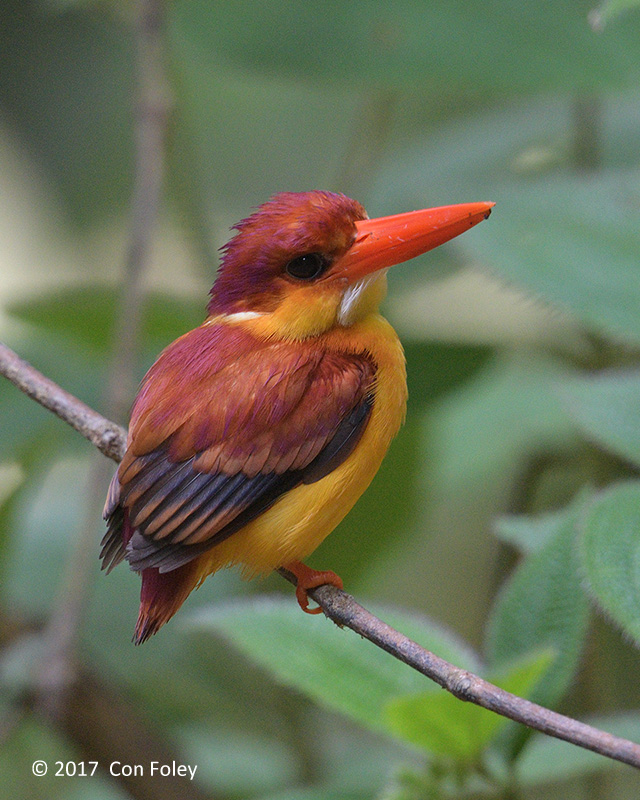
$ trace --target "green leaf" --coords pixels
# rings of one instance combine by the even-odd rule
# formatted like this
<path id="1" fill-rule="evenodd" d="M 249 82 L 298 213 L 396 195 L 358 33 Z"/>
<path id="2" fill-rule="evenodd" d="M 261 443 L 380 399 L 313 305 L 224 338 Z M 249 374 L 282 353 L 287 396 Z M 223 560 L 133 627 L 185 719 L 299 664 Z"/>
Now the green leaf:
<path id="1" fill-rule="evenodd" d="M 180 114 L 177 121 L 180 133 L 193 153 L 176 153 L 184 171 L 189 155 L 196 160 L 200 195 L 213 201 L 220 238 L 214 245 L 219 247 L 228 237 L 228 228 L 275 192 L 285 189 L 301 191 L 314 187 L 328 188 L 342 168 L 353 132 L 353 109 L 364 102 L 357 92 L 281 79 L 263 72 L 251 75 L 232 69 L 211 52 L 208 43 L 213 30 L 185 30 L 178 22 L 171 31 L 174 55 L 174 70 L 180 85 Z M 193 14 L 188 4 L 173 3 L 172 9 L 176 18 Z M 207 17 L 213 6 L 207 3 L 202 15 L 196 10 L 196 17 Z M 207 222 L 211 226 L 210 207 Z"/>
<path id="2" fill-rule="evenodd" d="M 487 649 L 490 661 L 494 667 L 532 651 L 548 648 L 557 654 L 554 662 L 532 695 L 533 700 L 544 705 L 552 705 L 558 702 L 568 687 L 576 671 L 586 632 L 588 619 L 588 604 L 582 590 L 575 544 L 577 527 L 587 499 L 582 494 L 555 521 L 555 531 L 542 548 L 526 557 L 499 595 L 490 619 L 487 638 Z"/>
<path id="3" fill-rule="evenodd" d="M 640 524 L 640 481 L 630 482 L 614 485 L 596 497 L 584 515 L 581 553 L 583 567 L 590 592 L 602 608 L 636 643 L 640 643 Z"/>
<path id="4" fill-rule="evenodd" d="M 524 355 L 515 353 L 497 357 L 454 395 L 447 398 L 436 407 L 431 424 L 438 484 L 466 486 L 477 479 L 485 480 L 488 472 L 496 470 L 513 471 L 516 461 L 534 448 L 557 447 L 568 441 L 569 427 L 559 401 L 552 388 L 555 379 L 563 374 L 559 362 L 528 353 Z"/>
<path id="5" fill-rule="evenodd" d="M 409 393 L 409 404 L 408 413 L 422 411 L 440 397 L 456 390 L 486 365 L 493 352 L 492 348 L 481 346 L 464 346 L 439 342 L 402 341 L 407 361 L 407 377 Z"/>
<path id="6" fill-rule="evenodd" d="M 640 466 L 640 371 L 606 371 L 587 377 L 574 377 L 561 380 L 559 384 L 560 393 L 574 421 L 590 438 L 622 457 Z"/>
<path id="7" fill-rule="evenodd" d="M 321 7 L 299 0 L 283 4 L 255 3 L 249 16 L 240 0 L 219 4 L 194 0 L 173 6 L 173 23 L 181 35 L 207 54 L 209 63 L 230 63 L 244 71 L 309 81 L 339 82 L 354 87 L 373 85 L 405 89 L 409 87 L 439 94 L 480 95 L 528 91 L 537 92 L 554 88 L 568 89 L 611 84 L 635 86 L 640 75 L 640 64 L 636 46 L 639 26 L 634 18 L 628 20 L 629 30 L 618 29 L 598 38 L 587 26 L 583 6 L 574 0 L 560 0 L 552 5 L 529 6 L 496 0 L 480 5 L 436 0 L 427 4 L 410 0 L 383 0 L 375 5 L 375 14 L 367 3 L 330 0 Z"/>
<path id="8" fill-rule="evenodd" d="M 566 515 L 565 510 L 551 512 L 534 517 L 526 515 L 506 515 L 499 518 L 496 522 L 494 528 L 496 535 L 503 541 L 512 545 L 524 553 L 536 552 L 543 548 L 556 534 Z"/>
<path id="9" fill-rule="evenodd" d="M 630 196 L 637 196 L 637 180 L 626 171 L 602 170 L 592 177 L 571 178 L 567 177 L 549 178 L 521 186 L 517 193 L 509 192 L 505 203 L 500 203 L 500 189 L 493 198 L 498 204 L 490 225 L 480 226 L 473 243 L 475 254 L 508 281 L 571 312 L 593 329 L 629 341 L 640 342 L 640 317 L 637 312 L 640 302 L 640 283 L 637 279 L 640 228 L 621 187 L 627 185 Z"/>
<path id="10" fill-rule="evenodd" d="M 394 150 L 376 180 L 375 202 L 369 203 L 369 210 L 420 207 L 456 199 L 482 198 L 497 202 L 491 218 L 450 245 L 530 295 L 566 310 L 593 330 L 636 343 L 640 340 L 640 282 L 637 277 L 640 231 L 634 210 L 639 196 L 637 167 L 626 144 L 633 135 L 629 101 L 614 101 L 602 109 L 599 123 L 612 130 L 602 154 L 602 166 L 596 171 L 576 173 L 568 133 L 574 123 L 570 102 L 559 99 L 506 105 L 461 116 L 416 135 L 411 145 Z M 403 271 L 425 271 L 424 259 L 417 259 Z"/>
<path id="11" fill-rule="evenodd" d="M 24 474 L 16 464 L 0 463 L 0 585 L 5 585 L 6 581 L 5 564 L 10 547 L 8 546 L 10 542 L 9 532 L 10 528 L 10 521 L 21 486 L 25 478 Z"/>
<path id="12" fill-rule="evenodd" d="M 439 398 L 424 418 L 420 439 L 422 471 L 417 482 L 418 513 L 401 541 L 390 543 L 385 557 L 369 568 L 366 586 L 373 590 L 388 584 L 391 575 L 397 580 L 405 598 L 448 620 L 453 619 L 465 636 L 472 637 L 483 627 L 494 592 L 488 588 L 486 575 L 494 574 L 497 544 L 488 534 L 496 514 L 496 508 L 504 508 L 510 494 L 519 484 L 524 466 L 534 454 L 572 447 L 576 437 L 553 389 L 554 378 L 563 373 L 557 361 L 532 354 L 510 352 L 492 359 L 455 391 Z M 567 501 L 566 487 L 563 483 L 558 503 Z M 451 602 L 454 596 L 462 602 Z"/>
<path id="13" fill-rule="evenodd" d="M 246 655 L 273 673 L 278 680 L 303 692 L 321 704 L 343 713 L 370 728 L 390 732 L 381 711 L 388 701 L 397 696 L 422 690 L 427 682 L 423 676 L 348 630 L 341 630 L 327 619 L 303 615 L 292 600 L 261 597 L 252 602 L 242 602 L 202 610 L 191 618 L 190 628 L 199 632 L 214 632 L 228 639 Z M 476 665 L 475 657 L 450 634 L 443 631 L 427 620 L 396 611 L 382 610 L 381 615 L 384 620 L 429 650 L 458 665 L 473 671 Z"/>
<path id="14" fill-rule="evenodd" d="M 535 734 L 518 760 L 516 766 L 516 774 L 520 785 L 529 786 L 567 780 L 599 771 L 608 770 L 622 766 L 617 762 L 590 751 L 551 737 Z M 611 716 L 602 716 L 586 718 L 584 722 L 614 735 L 640 743 L 640 714 L 636 711 Z"/>
<path id="15" fill-rule="evenodd" d="M 511 101 L 493 105 L 467 108 L 465 112 L 434 121 L 427 115 L 406 132 L 404 139 L 389 151 L 376 178 L 372 200 L 368 210 L 375 214 L 463 200 L 481 199 L 497 201 L 490 220 L 454 241 L 462 251 L 474 253 L 476 241 L 492 247 L 492 256 L 485 261 L 491 265 L 505 230 L 514 226 L 509 236 L 517 241 L 517 231 L 524 250 L 534 237 L 553 251 L 563 239 L 562 228 L 554 222 L 550 230 L 534 215 L 518 218 L 532 200 L 541 197 L 544 202 L 548 185 L 548 218 L 553 218 L 559 193 L 570 193 L 573 187 L 579 190 L 580 204 L 592 208 L 595 215 L 601 210 L 605 219 L 622 222 L 628 229 L 633 223 L 633 199 L 637 194 L 637 154 L 632 145 L 636 134 L 638 93 L 621 96 L 610 96 L 598 111 L 598 123 L 606 127 L 608 135 L 603 142 L 600 169 L 576 174 L 571 139 L 576 122 L 573 101 L 564 95 Z M 599 187 L 598 195 L 588 205 L 588 194 L 591 187 Z M 417 259 L 401 268 L 404 272 L 421 263 Z M 574 254 L 560 251 L 555 258 L 565 255 L 574 261 Z M 582 212 L 577 208 L 572 219 L 580 219 Z M 564 208 L 562 216 L 573 213 L 571 208 Z"/>
<path id="16" fill-rule="evenodd" d="M 23 479 L 0 509 L 0 594 L 5 595 L 12 585 L 20 585 L 20 579 L 16 579 L 16 558 L 29 537 L 26 533 L 35 503 L 34 499 L 41 488 L 43 477 L 51 465 L 59 461 L 62 457 L 77 453 L 87 457 L 96 451 L 80 435 L 50 412 L 28 398 L 9 382 L 0 377 L 0 456 L 20 468 Z M 99 366 L 73 346 L 61 346 L 60 341 L 42 340 L 35 344 L 28 339 L 22 339 L 19 349 L 19 353 L 46 375 L 91 406 L 96 408 L 101 381 Z M 82 480 L 78 480 L 75 492 L 68 492 L 69 483 L 54 498 L 61 506 L 61 528 L 67 533 L 81 493 Z M 37 596 L 42 585 L 52 588 L 47 579 L 43 582 L 34 579 L 34 565 L 48 563 L 47 558 L 35 557 L 31 554 L 22 586 L 27 595 Z M 34 534 L 45 550 L 57 539 L 52 527 L 52 513 L 49 507 Z M 52 568 L 46 575 L 53 580 L 60 572 Z M 52 594 L 48 593 L 47 603 L 51 601 Z M 41 534 L 46 528 L 47 536 Z"/>
<path id="17" fill-rule="evenodd" d="M 14 504 L 10 528 L 14 538 L 6 559 L 6 577 L 2 585 L 2 591 L 10 607 L 19 608 L 33 615 L 45 615 L 58 591 L 74 536 L 82 521 L 88 475 L 92 461 L 100 458 L 99 454 L 89 451 L 84 458 L 61 458 L 55 450 L 50 464 L 32 466 L 34 473 L 19 493 Z M 97 535 L 102 525 L 97 512 L 94 522 Z"/>
<path id="18" fill-rule="evenodd" d="M 7 311 L 12 316 L 49 333 L 61 336 L 75 345 L 96 354 L 107 355 L 111 350 L 119 299 L 119 291 L 111 287 L 94 285 L 65 288 L 58 288 L 46 293 L 14 302 L 8 305 Z M 154 292 L 146 296 L 142 305 L 142 341 L 148 345 L 159 348 L 196 326 L 204 319 L 206 303 L 171 296 L 164 293 Z"/>
<path id="19" fill-rule="evenodd" d="M 471 703 L 464 703 L 446 691 L 432 691 L 393 700 L 386 706 L 386 714 L 390 725 L 397 735 L 435 755 L 444 756 L 463 763 L 471 763 L 477 760 L 499 731 L 509 723 L 508 719 Z M 487 680 L 520 697 L 526 697 L 548 669 L 554 657 L 549 653 L 542 653 L 528 658 L 497 676 L 488 676 Z"/>
<path id="20" fill-rule="evenodd" d="M 67 425 L 50 412 L 28 398 L 8 381 L 0 377 L 0 416 L 2 423 L 0 430 L 1 457 L 32 467 L 39 461 L 47 461 L 58 456 L 58 449 L 62 446 L 69 448 L 82 448 L 83 439 Z M 100 384 L 99 367 L 73 348 L 53 346 L 48 341 L 45 347 L 32 348 L 24 345 L 19 354 L 47 376 L 90 405 L 95 407 Z M 89 444 L 85 452 L 91 451 Z"/>
<path id="21" fill-rule="evenodd" d="M 589 15 L 589 21 L 593 29 L 601 32 L 605 25 L 619 17 L 629 10 L 640 8 L 640 0 L 605 0 L 599 6 L 591 11 Z"/>
<path id="22" fill-rule="evenodd" d="M 232 728 L 222 735 L 219 729 L 196 724 L 182 727 L 176 733 L 182 752 L 187 754 L 188 762 L 199 766 L 197 776 L 200 784 L 210 787 L 213 796 L 224 794 L 240 797 L 246 797 L 296 783 L 300 778 L 294 754 L 285 742 L 267 737 L 260 737 L 245 731 L 240 732 Z"/>

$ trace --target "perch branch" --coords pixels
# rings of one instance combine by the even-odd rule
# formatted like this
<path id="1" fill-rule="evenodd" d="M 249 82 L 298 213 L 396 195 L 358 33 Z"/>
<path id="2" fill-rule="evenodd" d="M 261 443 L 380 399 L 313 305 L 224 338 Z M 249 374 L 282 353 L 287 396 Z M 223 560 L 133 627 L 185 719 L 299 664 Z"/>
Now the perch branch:
<path id="1" fill-rule="evenodd" d="M 640 745 L 621 738 L 557 713 L 500 689 L 472 673 L 458 668 L 426 650 L 364 609 L 353 597 L 335 587 L 326 585 L 309 592 L 330 619 L 339 625 L 347 627 L 435 682 L 462 700 L 471 702 L 536 730 L 640 769 Z M 109 434 L 112 448 L 100 448 L 110 457 L 118 461 L 124 450 L 125 432 L 43 376 L 5 346 L 0 344 L 0 372 L 31 397 L 57 414 L 98 447 L 103 440 L 100 435 L 101 429 Z M 296 578 L 286 570 L 279 569 L 280 574 L 295 585 Z M 64 402 L 58 401 L 51 398 L 62 398 Z"/>
<path id="2" fill-rule="evenodd" d="M 349 628 L 435 682 L 461 700 L 471 702 L 541 732 L 630 765 L 640 768 L 640 745 L 620 738 L 507 692 L 477 676 L 450 663 L 423 648 L 367 611 L 351 596 L 334 586 L 324 585 L 307 593 L 322 607 L 324 614 L 337 624 Z M 282 568 L 277 572 L 296 586 L 296 576 Z"/>

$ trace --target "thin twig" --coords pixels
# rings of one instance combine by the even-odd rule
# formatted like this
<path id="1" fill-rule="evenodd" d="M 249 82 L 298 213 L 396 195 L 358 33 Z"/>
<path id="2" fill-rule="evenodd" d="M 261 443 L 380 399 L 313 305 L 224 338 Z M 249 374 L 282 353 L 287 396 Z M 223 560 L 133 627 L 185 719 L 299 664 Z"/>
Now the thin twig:
<path id="1" fill-rule="evenodd" d="M 333 586 L 325 585 L 309 592 L 328 617 L 338 625 L 348 627 L 388 653 L 437 683 L 460 699 L 473 703 L 539 731 L 640 769 L 640 745 L 613 735 L 547 709 L 496 687 L 474 674 L 453 665 L 426 650 L 364 609 L 354 598 Z M 87 433 L 73 422 L 78 415 L 70 409 L 74 404 L 85 414 L 86 406 L 58 387 L 16 356 L 7 348 L 0 344 L 0 374 L 4 374 L 21 389 L 26 384 L 31 388 L 26 393 L 70 423 L 91 441 L 95 440 L 95 432 Z M 5 366 L 7 359 L 1 357 L 4 350 L 22 364 L 29 378 L 25 381 L 15 368 L 8 373 Z M 49 392 L 64 394 L 68 401 L 62 408 L 48 399 Z M 91 411 L 95 428 L 101 418 L 104 430 L 113 431 L 117 426 Z M 279 569 L 280 574 L 295 585 L 296 578 L 286 570 Z M 123 430 L 119 442 L 119 453 L 124 449 L 125 435 Z"/>

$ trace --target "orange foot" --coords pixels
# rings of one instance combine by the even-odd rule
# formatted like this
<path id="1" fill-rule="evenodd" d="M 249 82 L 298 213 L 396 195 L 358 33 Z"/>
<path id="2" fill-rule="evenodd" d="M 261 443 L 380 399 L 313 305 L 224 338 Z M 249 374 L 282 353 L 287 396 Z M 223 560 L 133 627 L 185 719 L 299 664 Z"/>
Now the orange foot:
<path id="1" fill-rule="evenodd" d="M 317 571 L 310 568 L 299 561 L 295 561 L 285 565 L 284 568 L 294 574 L 297 580 L 296 597 L 302 610 L 310 614 L 318 614 L 322 612 L 322 608 L 320 607 L 309 609 L 309 599 L 307 594 L 308 590 L 313 589 L 325 584 L 329 584 L 343 590 L 343 583 L 341 578 L 335 573 L 331 571 Z"/>

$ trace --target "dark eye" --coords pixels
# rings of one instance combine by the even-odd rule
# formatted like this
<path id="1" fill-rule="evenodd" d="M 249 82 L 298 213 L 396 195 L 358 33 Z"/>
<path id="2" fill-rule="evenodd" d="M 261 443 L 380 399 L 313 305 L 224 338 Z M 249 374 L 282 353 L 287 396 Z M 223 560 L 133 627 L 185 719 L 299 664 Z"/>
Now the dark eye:
<path id="1" fill-rule="evenodd" d="M 289 262 L 285 268 L 286 273 L 297 279 L 304 280 L 311 280 L 317 278 L 326 268 L 329 262 L 321 253 L 310 253 L 298 257 Z"/>

